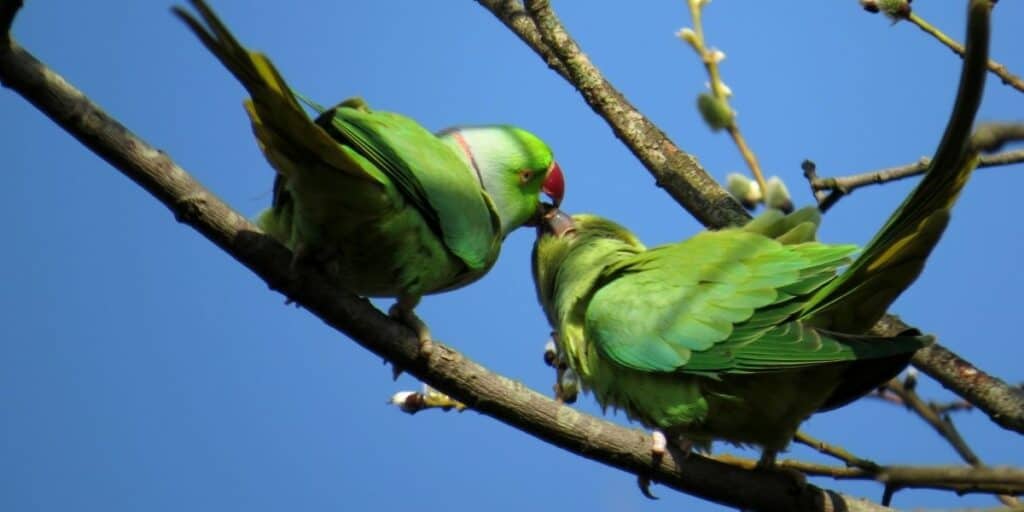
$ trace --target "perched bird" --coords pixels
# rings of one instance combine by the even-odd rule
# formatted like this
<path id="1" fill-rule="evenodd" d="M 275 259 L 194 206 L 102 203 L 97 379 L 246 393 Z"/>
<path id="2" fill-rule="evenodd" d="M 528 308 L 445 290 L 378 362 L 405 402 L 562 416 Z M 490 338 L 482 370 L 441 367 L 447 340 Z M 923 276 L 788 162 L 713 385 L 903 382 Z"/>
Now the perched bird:
<path id="1" fill-rule="evenodd" d="M 772 466 L 776 453 L 787 446 L 801 422 L 814 413 L 846 405 L 899 373 L 916 350 L 932 341 L 913 330 L 888 339 L 868 334 L 893 301 L 916 279 L 948 223 L 952 206 L 978 159 L 978 152 L 965 143 L 970 118 L 940 148 L 927 175 L 854 261 L 855 245 L 828 245 L 814 240 L 821 214 L 811 207 L 786 215 L 772 209 L 743 227 L 703 232 L 685 241 L 647 249 L 628 229 L 595 215 L 569 216 L 554 208 L 545 215 L 533 251 L 533 275 L 539 300 L 559 343 L 557 351 L 602 406 L 620 409 L 657 432 L 653 452 L 663 453 L 664 434 L 685 438 L 684 444 L 708 449 L 713 439 L 764 448 L 760 465 Z"/>
<path id="2" fill-rule="evenodd" d="M 548 146 L 536 136 L 519 128 L 503 125 L 453 128 L 435 135 L 413 120 L 398 114 L 373 110 L 358 97 L 326 110 L 295 94 L 265 55 L 244 48 L 203 0 L 191 0 L 202 21 L 179 6 L 172 10 L 251 94 L 244 104 L 260 147 L 277 174 L 274 184 L 272 206 L 257 217 L 262 230 L 293 250 L 295 264 L 310 263 L 321 268 L 343 287 L 363 296 L 398 298 L 390 313 L 414 329 L 424 344 L 430 340 L 429 331 L 413 312 L 422 295 L 459 288 L 483 276 L 496 261 L 503 240 L 512 230 L 536 219 L 542 191 L 558 205 L 564 192 L 564 177 Z M 300 104 L 301 99 L 320 113 L 311 120 Z"/>
<path id="3" fill-rule="evenodd" d="M 876 337 L 869 332 L 893 302 L 917 278 L 949 222 L 952 207 L 978 161 L 980 149 L 990 149 L 992 130 L 985 127 L 970 135 L 987 72 L 987 37 L 969 38 L 957 98 L 947 128 L 922 180 L 855 259 L 856 246 L 815 242 L 820 212 L 809 207 L 787 215 L 771 209 L 745 226 L 704 232 L 684 241 L 648 249 L 624 227 L 595 215 L 569 216 L 554 208 L 544 214 L 533 253 L 533 275 L 540 303 L 555 333 L 556 351 L 603 406 L 621 409 L 656 432 L 652 454 L 664 453 L 665 432 L 705 449 L 715 440 L 762 447 L 761 467 L 774 466 L 775 455 L 787 446 L 801 422 L 814 413 L 846 405 L 891 378 L 907 365 L 913 352 L 933 340 L 912 330 L 893 337 Z M 975 30 L 987 31 L 989 2 L 971 2 L 969 20 Z"/>

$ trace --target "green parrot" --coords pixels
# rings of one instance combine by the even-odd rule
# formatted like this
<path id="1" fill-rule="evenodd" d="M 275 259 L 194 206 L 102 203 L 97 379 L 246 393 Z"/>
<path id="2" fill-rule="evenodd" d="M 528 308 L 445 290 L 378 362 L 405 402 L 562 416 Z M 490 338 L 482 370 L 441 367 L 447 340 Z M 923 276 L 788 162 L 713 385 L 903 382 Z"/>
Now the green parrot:
<path id="1" fill-rule="evenodd" d="M 422 295 L 459 288 L 482 277 L 496 261 L 502 241 L 512 230 L 536 219 L 542 191 L 557 205 L 564 194 L 564 177 L 548 146 L 536 136 L 519 128 L 503 125 L 451 128 L 435 135 L 410 118 L 394 113 L 371 110 L 360 98 L 349 99 L 327 110 L 294 93 L 265 55 L 245 49 L 203 0 L 191 0 L 203 22 L 179 6 L 172 10 L 251 94 L 244 104 L 262 152 L 277 172 L 273 190 L 272 206 L 257 217 L 261 229 L 293 250 L 295 263 L 314 263 L 345 288 L 364 296 L 398 298 L 390 314 L 413 328 L 425 345 L 430 339 L 429 331 L 413 312 Z M 308 103 L 319 115 L 311 121 L 298 101 Z"/>
<path id="2" fill-rule="evenodd" d="M 878 337 L 869 332 L 897 297 L 917 278 L 948 224 L 954 203 L 979 161 L 979 151 L 994 142 L 987 127 L 970 136 L 986 77 L 989 1 L 975 0 L 969 4 L 969 31 L 986 37 L 969 37 L 959 87 L 951 118 L 923 179 L 855 258 L 856 246 L 825 244 L 814 240 L 821 214 L 813 207 L 786 214 L 771 209 L 745 226 L 701 233 L 685 241 L 648 249 L 630 232 L 614 222 L 594 215 L 569 216 L 554 208 L 543 215 L 533 253 L 533 276 L 539 301 L 555 334 L 557 362 L 567 365 L 603 407 L 618 408 L 655 431 L 652 455 L 664 454 L 666 435 L 684 439 L 683 446 L 708 449 L 714 440 L 762 447 L 761 467 L 773 467 L 776 454 L 787 446 L 801 423 L 812 414 L 846 405 L 899 373 L 915 351 L 933 341 L 913 329 L 893 337 Z"/>
<path id="3" fill-rule="evenodd" d="M 812 414 L 846 405 L 899 373 L 915 351 L 933 340 L 914 331 L 885 339 L 868 333 L 898 295 L 916 279 L 948 223 L 953 204 L 978 160 L 978 152 L 965 142 L 970 120 L 942 145 L 927 175 L 855 259 L 856 245 L 828 245 L 814 240 L 821 213 L 815 208 L 805 208 L 788 215 L 772 209 L 743 227 L 703 232 L 687 240 L 648 249 L 626 228 L 596 215 L 569 216 L 554 208 L 544 215 L 534 248 L 533 274 L 539 301 L 556 335 L 558 354 L 603 407 L 612 406 L 655 431 L 653 453 L 664 454 L 665 435 L 684 439 L 683 446 L 708 450 L 713 439 L 763 448 L 760 467 L 773 466 L 776 454 L 787 446 L 801 423 Z"/>

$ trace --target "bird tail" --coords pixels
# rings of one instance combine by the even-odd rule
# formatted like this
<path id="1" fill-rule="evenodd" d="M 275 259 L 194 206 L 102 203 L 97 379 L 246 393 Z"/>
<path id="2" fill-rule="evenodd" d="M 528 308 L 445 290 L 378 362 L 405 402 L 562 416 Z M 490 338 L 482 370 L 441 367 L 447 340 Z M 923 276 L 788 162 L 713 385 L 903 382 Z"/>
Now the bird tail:
<path id="1" fill-rule="evenodd" d="M 951 117 L 939 146 L 922 180 L 844 273 L 816 293 L 807 304 L 801 314 L 811 325 L 851 333 L 867 331 L 883 316 L 891 304 L 920 274 L 927 258 L 939 240 L 950 219 L 950 211 L 978 161 L 978 152 L 970 143 L 970 131 L 980 102 L 986 71 L 988 36 L 987 32 L 989 1 L 973 1 L 968 23 L 978 24 L 970 30 L 984 30 L 986 36 L 969 38 L 956 101 Z"/>
<path id="2" fill-rule="evenodd" d="M 269 59 L 264 54 L 247 50 L 234 36 L 204 0 L 189 0 L 202 20 L 178 5 L 171 9 L 249 92 L 250 97 L 244 104 L 252 123 L 253 130 L 266 157 L 279 173 L 288 176 L 302 168 L 294 163 L 301 162 L 313 157 L 331 167 L 342 170 L 359 169 L 357 165 L 328 134 L 310 120 L 291 89 Z"/>

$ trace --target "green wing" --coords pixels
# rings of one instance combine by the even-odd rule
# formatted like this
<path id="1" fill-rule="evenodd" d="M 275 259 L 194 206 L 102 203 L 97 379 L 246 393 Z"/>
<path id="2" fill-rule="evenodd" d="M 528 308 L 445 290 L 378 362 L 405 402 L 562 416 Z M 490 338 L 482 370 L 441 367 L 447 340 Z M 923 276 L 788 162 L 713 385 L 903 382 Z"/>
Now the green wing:
<path id="1" fill-rule="evenodd" d="M 246 50 L 203 0 L 191 0 L 192 4 L 200 15 L 202 22 L 181 7 L 174 7 L 173 12 L 184 22 L 210 52 L 234 75 L 250 94 L 251 98 L 244 103 L 251 120 L 253 129 L 268 160 L 285 176 L 296 172 L 297 167 L 292 161 L 307 162 L 312 159 L 319 165 L 370 183 L 377 186 L 383 186 L 382 177 L 366 170 L 358 160 L 352 158 L 326 133 L 312 122 L 300 106 L 290 88 L 265 54 Z"/>
<path id="2" fill-rule="evenodd" d="M 404 116 L 389 112 L 371 111 L 361 99 L 350 99 L 320 115 L 316 122 L 340 142 L 350 146 L 372 163 L 391 180 L 406 199 L 418 210 L 444 241 L 447 247 L 472 269 L 480 269 L 487 266 L 501 241 L 499 235 L 500 225 L 493 206 L 482 189 L 478 178 L 448 146 L 418 123 Z"/>
<path id="3" fill-rule="evenodd" d="M 848 256 L 857 249 L 849 245 L 830 246 L 814 242 L 786 245 L 756 233 L 737 229 L 704 233 L 680 243 L 659 247 L 607 267 L 586 310 L 586 338 L 615 362 L 637 370 L 663 372 L 749 372 L 849 359 L 858 350 L 788 320 L 800 307 L 799 298 L 815 290 L 834 276 L 836 268 L 848 262 Z"/>
<path id="4" fill-rule="evenodd" d="M 449 249 L 472 269 L 485 268 L 500 244 L 498 219 L 471 170 L 442 142 L 412 120 L 395 114 L 371 112 L 361 100 L 350 100 L 322 114 L 315 122 L 309 119 L 298 100 L 319 111 L 322 107 L 293 92 L 267 57 L 243 47 L 203 0 L 191 0 L 202 21 L 180 7 L 173 9 L 203 43 L 245 87 L 252 97 L 244 104 L 265 156 L 280 174 L 275 184 L 274 207 L 260 216 L 260 223 L 281 240 L 290 240 L 293 199 L 286 182 L 297 174 L 322 173 L 317 179 L 336 187 L 345 184 L 344 193 L 364 203 L 377 201 L 381 208 L 389 204 L 389 184 L 393 183 L 398 192 L 420 213 Z"/>

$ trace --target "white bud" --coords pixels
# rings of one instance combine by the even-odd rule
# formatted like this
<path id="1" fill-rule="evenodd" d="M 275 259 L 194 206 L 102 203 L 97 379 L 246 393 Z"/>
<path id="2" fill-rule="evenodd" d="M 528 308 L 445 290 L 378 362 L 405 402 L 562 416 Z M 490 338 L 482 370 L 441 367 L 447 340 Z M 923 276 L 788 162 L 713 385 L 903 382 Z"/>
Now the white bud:
<path id="1" fill-rule="evenodd" d="M 422 395 L 419 393 L 411 391 L 401 391 L 394 393 L 388 402 L 389 403 L 396 406 L 402 411 L 409 414 L 414 414 L 423 409 L 423 402 Z"/>
<path id="2" fill-rule="evenodd" d="M 692 29 L 688 27 L 684 27 L 679 30 L 675 33 L 676 37 L 686 42 L 692 46 L 697 47 L 698 45 L 698 41 L 696 33 Z"/>
<path id="3" fill-rule="evenodd" d="M 730 194 L 748 209 L 753 209 L 762 200 L 762 194 L 756 181 L 748 178 L 744 175 L 739 173 L 731 173 L 727 176 L 726 183 L 726 187 Z"/>
<path id="4" fill-rule="evenodd" d="M 766 181 L 765 202 L 767 207 L 778 209 L 787 214 L 793 211 L 794 206 L 787 188 L 779 177 L 774 176 Z"/>

